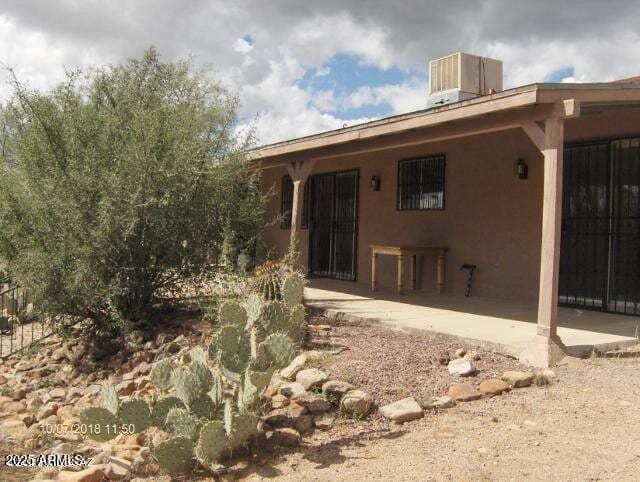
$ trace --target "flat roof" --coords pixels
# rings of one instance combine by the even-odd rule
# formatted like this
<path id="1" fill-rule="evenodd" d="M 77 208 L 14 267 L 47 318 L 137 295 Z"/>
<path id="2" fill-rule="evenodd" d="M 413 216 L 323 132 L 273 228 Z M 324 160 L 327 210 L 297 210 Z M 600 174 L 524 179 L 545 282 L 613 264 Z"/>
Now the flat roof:
<path id="1" fill-rule="evenodd" d="M 530 106 L 541 103 L 551 103 L 567 98 L 573 98 L 593 104 L 617 102 L 640 102 L 640 83 L 630 82 L 624 83 L 601 82 L 603 83 L 534 83 L 475 98 L 441 106 L 391 116 L 367 122 L 265 145 L 253 149 L 250 155 L 255 160 L 264 159 L 297 152 L 415 129 L 478 116 L 515 108 Z"/>

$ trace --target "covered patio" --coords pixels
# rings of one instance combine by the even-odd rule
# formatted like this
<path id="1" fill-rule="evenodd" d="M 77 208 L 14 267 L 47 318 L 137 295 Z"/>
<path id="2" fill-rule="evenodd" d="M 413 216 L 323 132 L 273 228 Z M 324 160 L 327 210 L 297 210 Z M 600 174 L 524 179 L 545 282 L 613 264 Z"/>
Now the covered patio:
<path id="1" fill-rule="evenodd" d="M 335 280 L 313 279 L 311 285 L 305 288 L 305 303 L 311 308 L 327 315 L 358 321 L 368 321 L 384 323 L 395 329 L 419 330 L 452 336 L 477 344 L 491 350 L 517 358 L 530 344 L 537 332 L 538 307 L 535 303 L 529 304 L 474 296 L 468 297 L 457 294 L 419 291 L 400 295 L 390 290 L 372 292 L 363 284 Z M 606 351 L 639 343 L 640 321 L 637 317 L 615 315 L 602 312 L 560 307 L 558 311 L 558 334 L 564 343 L 569 354 L 576 356 L 588 356 L 593 350 Z"/>
<path id="2" fill-rule="evenodd" d="M 271 218 L 282 220 L 264 231 L 264 245 L 285 254 L 290 243 L 298 245 L 302 264 L 315 279 L 307 291 L 308 305 L 337 315 L 389 322 L 400 328 L 425 329 L 483 343 L 533 366 L 550 367 L 567 353 L 582 354 L 638 342 L 639 318 L 573 308 L 559 308 L 561 260 L 575 282 L 561 293 L 565 299 L 583 300 L 574 306 L 601 306 L 613 312 L 640 314 L 640 283 L 637 233 L 640 223 L 639 178 L 634 170 L 639 158 L 640 84 L 535 84 L 451 104 L 266 146 L 257 151 L 254 158 L 262 165 L 265 190 L 280 186 L 280 195 L 266 208 Z M 403 295 L 383 291 L 372 294 L 368 285 L 387 289 L 392 279 L 398 292 L 432 269 L 440 293 L 429 294 L 433 279 L 423 276 L 416 293 Z M 418 251 L 433 258 L 417 266 L 412 258 L 408 274 L 377 261 L 376 254 L 396 254 L 398 268 Z M 463 279 L 458 274 L 465 268 L 478 267 L 473 297 L 465 299 Z M 591 165 L 603 165 L 599 176 L 577 175 L 577 165 L 590 174 Z M 582 148 L 565 163 L 565 150 L 580 144 Z M 594 149 L 607 154 L 599 164 L 592 162 Z M 315 281 L 319 278 L 356 281 L 352 283 Z M 604 147 L 591 145 L 598 139 L 609 139 Z M 601 237 L 596 239 L 594 225 L 603 226 Z M 627 205 L 619 216 L 611 206 Z M 561 233 L 568 241 L 562 249 Z"/>

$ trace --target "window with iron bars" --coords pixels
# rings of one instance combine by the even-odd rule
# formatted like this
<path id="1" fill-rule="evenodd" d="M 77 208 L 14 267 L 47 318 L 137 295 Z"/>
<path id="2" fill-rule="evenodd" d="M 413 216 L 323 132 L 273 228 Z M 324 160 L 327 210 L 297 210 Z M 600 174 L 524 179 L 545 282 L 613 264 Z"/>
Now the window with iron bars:
<path id="1" fill-rule="evenodd" d="M 445 170 L 445 154 L 436 155 L 412 159 L 400 160 L 398 164 L 398 191 L 397 210 L 444 210 Z"/>

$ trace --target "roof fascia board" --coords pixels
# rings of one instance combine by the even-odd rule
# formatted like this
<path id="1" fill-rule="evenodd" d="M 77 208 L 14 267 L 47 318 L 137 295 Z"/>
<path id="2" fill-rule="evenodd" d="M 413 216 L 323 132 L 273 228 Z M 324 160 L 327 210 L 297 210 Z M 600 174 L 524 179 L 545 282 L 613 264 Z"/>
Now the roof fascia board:
<path id="1" fill-rule="evenodd" d="M 475 102 L 440 111 L 407 118 L 403 118 L 372 126 L 364 126 L 360 129 L 343 132 L 338 131 L 334 134 L 300 139 L 284 144 L 278 144 L 255 151 L 251 157 L 256 160 L 315 149 L 323 147 L 392 134 L 404 131 L 437 125 L 505 110 L 528 106 L 538 102 L 536 89 L 528 91 L 515 93 L 506 97 L 490 98 L 482 102 Z"/>

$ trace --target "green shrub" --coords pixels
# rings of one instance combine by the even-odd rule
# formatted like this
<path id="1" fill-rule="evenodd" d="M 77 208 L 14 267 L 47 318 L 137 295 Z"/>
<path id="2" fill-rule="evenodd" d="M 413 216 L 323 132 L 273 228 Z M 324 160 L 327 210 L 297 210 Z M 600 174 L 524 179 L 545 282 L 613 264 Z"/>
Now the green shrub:
<path id="1" fill-rule="evenodd" d="M 28 287 L 39 310 L 91 318 L 94 328 L 111 333 L 129 322 L 147 319 L 159 292 L 172 289 L 186 279 L 223 266 L 223 256 L 234 259 L 241 253 L 251 251 L 262 222 L 263 197 L 258 187 L 257 173 L 247 169 L 246 142 L 235 135 L 236 101 L 223 88 L 191 69 L 189 62 L 162 63 L 153 47 L 142 58 L 123 65 L 69 73 L 66 81 L 47 93 L 32 91 L 14 80 L 15 97 L 2 109 L 0 123 L 0 262 L 17 282 Z"/>

